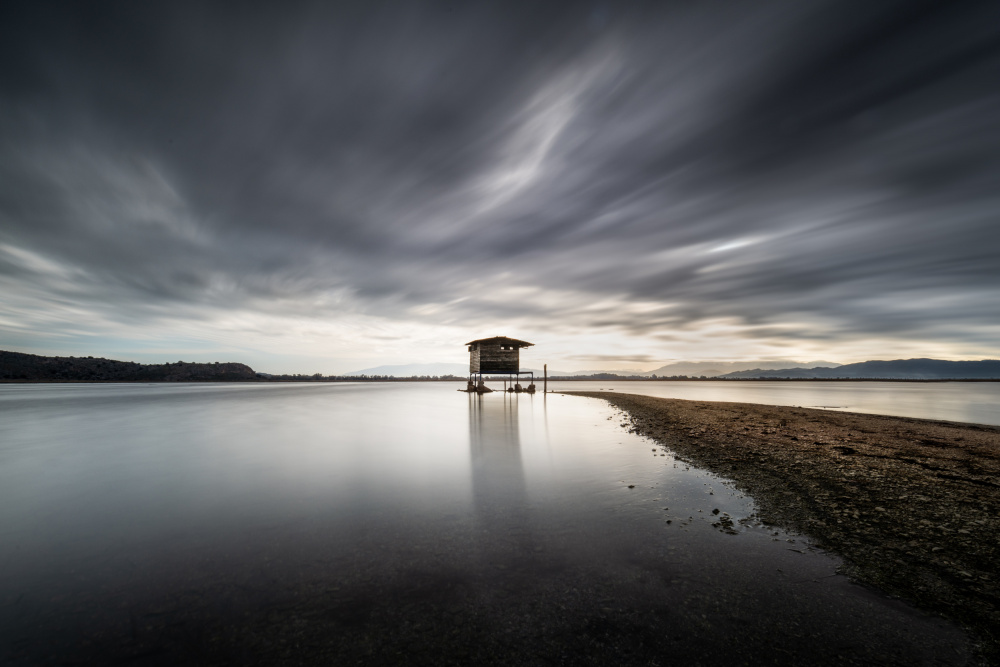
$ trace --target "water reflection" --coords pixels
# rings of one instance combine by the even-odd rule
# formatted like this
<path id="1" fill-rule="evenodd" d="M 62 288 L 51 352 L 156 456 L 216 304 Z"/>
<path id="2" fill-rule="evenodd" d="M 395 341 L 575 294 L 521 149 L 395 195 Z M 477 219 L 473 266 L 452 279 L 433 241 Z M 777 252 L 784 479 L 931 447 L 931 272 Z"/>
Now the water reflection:
<path id="1" fill-rule="evenodd" d="M 480 533 L 484 537 L 483 550 L 510 549 L 513 555 L 530 553 L 535 549 L 537 542 L 532 530 L 526 479 L 521 447 L 520 425 L 518 412 L 519 401 L 532 399 L 512 394 L 478 396 L 469 394 L 469 437 L 473 506 Z"/>
<path id="2" fill-rule="evenodd" d="M 588 382 L 550 381 L 550 388 L 556 391 L 583 391 L 606 390 L 668 398 L 709 401 L 741 402 L 771 405 L 836 408 L 847 411 L 929 419 L 1000 425 L 1000 382 L 874 382 L 800 381 L 748 382 L 717 380 L 692 381 L 652 381 Z"/>
<path id="3" fill-rule="evenodd" d="M 602 402 L 577 397 L 497 394 L 468 396 L 467 423 L 454 385 L 385 384 L 357 386 L 0 387 L 0 663 L 16 665 L 77 664 L 285 664 L 294 645 L 306 663 L 397 664 L 412 655 L 414 663 L 649 664 L 669 654 L 678 664 L 740 664 L 750 656 L 780 651 L 789 664 L 823 661 L 826 646 L 844 647 L 861 661 L 903 664 L 964 659 L 962 637 L 885 603 L 833 574 L 836 562 L 763 529 L 728 536 L 710 526 L 713 508 L 741 517 L 748 502 L 702 471 L 674 466 L 671 458 L 620 427 L 616 412 Z"/>
<path id="4" fill-rule="evenodd" d="M 522 463 L 518 416 L 518 396 L 504 395 L 499 399 L 469 394 L 469 418 L 473 497 L 478 513 L 491 513 L 500 511 L 505 507 L 523 505 L 525 501 L 525 477 Z"/>

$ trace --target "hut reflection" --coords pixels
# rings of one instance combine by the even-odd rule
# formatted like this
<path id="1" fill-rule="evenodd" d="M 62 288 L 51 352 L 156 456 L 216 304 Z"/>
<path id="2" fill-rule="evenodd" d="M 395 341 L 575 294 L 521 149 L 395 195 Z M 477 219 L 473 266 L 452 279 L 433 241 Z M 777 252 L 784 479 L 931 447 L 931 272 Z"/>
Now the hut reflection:
<path id="1" fill-rule="evenodd" d="M 476 515 L 481 524 L 483 537 L 490 537 L 491 549 L 503 546 L 518 552 L 530 549 L 535 545 L 530 533 L 527 495 L 524 468 L 522 462 L 518 415 L 518 401 L 532 400 L 528 396 L 512 394 L 492 395 L 469 395 L 470 450 L 473 500 Z"/>
<path id="2" fill-rule="evenodd" d="M 523 505 L 525 501 L 525 478 L 521 456 L 518 417 L 518 396 L 513 394 L 502 394 L 498 396 L 469 395 L 470 445 L 473 495 L 477 512 L 497 512 L 509 507 Z"/>

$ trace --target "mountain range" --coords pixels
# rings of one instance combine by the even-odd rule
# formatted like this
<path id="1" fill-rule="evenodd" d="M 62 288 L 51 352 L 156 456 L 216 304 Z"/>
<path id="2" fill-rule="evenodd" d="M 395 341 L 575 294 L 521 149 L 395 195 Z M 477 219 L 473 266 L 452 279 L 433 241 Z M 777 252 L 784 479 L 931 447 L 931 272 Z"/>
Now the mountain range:
<path id="1" fill-rule="evenodd" d="M 752 362 L 676 362 L 649 371 L 625 370 L 589 370 L 569 372 L 549 369 L 549 378 L 599 375 L 639 376 L 665 378 L 682 376 L 691 377 L 716 377 L 724 379 L 862 379 L 940 380 L 951 379 L 986 380 L 1000 379 L 1000 360 L 952 361 L 921 358 L 901 360 L 874 360 L 844 365 L 811 361 L 808 365 L 785 361 Z M 167 381 L 252 381 L 267 377 L 240 363 L 189 363 L 145 364 L 90 357 L 48 357 L 0 350 L 0 381 L 162 382 Z M 421 364 L 387 365 L 357 371 L 339 376 L 393 376 L 399 378 L 446 376 L 466 377 L 469 365 L 458 363 L 427 363 Z M 542 369 L 524 369 L 534 371 L 536 379 L 542 375 Z"/>
<path id="2" fill-rule="evenodd" d="M 640 373 L 647 376 L 655 374 L 659 377 L 665 377 L 685 375 L 691 377 L 715 377 L 724 375 L 729 373 L 754 369 L 775 370 L 790 368 L 808 368 L 823 367 L 832 368 L 840 365 L 833 362 L 821 361 L 798 362 L 789 360 L 777 360 L 773 361 L 746 361 L 742 362 L 728 361 L 678 362 L 662 366 L 653 370 Z"/>
<path id="3" fill-rule="evenodd" d="M 818 379 L 901 379 L 924 380 L 947 379 L 1000 379 L 1000 360 L 951 361 L 921 358 L 917 359 L 882 361 L 869 361 L 844 365 L 833 368 L 790 368 L 774 370 L 754 369 L 729 373 L 720 377 L 731 379 L 775 378 Z"/>
<path id="4" fill-rule="evenodd" d="M 728 379 L 755 379 L 778 378 L 805 379 L 907 379 L 920 380 L 951 379 L 1000 379 L 1000 360 L 952 361 L 929 359 L 910 359 L 906 360 L 874 360 L 843 365 L 825 361 L 797 362 L 788 360 L 735 362 L 729 361 L 677 362 L 646 371 L 630 369 L 565 371 L 549 368 L 549 377 L 566 377 L 602 374 L 627 376 L 664 377 L 716 377 Z M 468 365 L 461 363 L 432 363 L 381 366 L 348 373 L 343 375 L 386 375 L 398 377 L 455 375 L 462 378 L 468 374 Z M 533 371 L 537 377 L 542 376 L 542 369 L 524 368 Z"/>
<path id="5" fill-rule="evenodd" d="M 742 362 L 722 361 L 690 362 L 677 362 L 647 371 L 632 369 L 567 371 L 549 368 L 548 377 L 567 377 L 600 374 L 612 374 L 626 376 L 647 376 L 668 377 L 673 376 L 714 377 L 729 373 L 754 369 L 761 370 L 773 370 L 793 368 L 835 367 L 839 364 L 824 361 L 796 362 L 791 360 L 757 361 Z M 462 378 L 468 375 L 468 363 L 415 363 L 414 364 L 386 365 L 344 373 L 343 376 L 388 376 L 401 377 L 454 375 Z M 544 369 L 527 367 L 523 369 L 533 371 L 536 376 L 541 376 Z"/>

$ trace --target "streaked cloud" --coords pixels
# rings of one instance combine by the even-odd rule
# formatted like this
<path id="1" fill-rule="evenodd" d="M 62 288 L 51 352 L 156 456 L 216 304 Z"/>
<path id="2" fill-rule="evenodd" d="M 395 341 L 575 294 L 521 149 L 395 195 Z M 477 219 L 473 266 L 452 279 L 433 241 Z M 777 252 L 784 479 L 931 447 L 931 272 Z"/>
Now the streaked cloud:
<path id="1" fill-rule="evenodd" d="M 1000 356 L 999 262 L 1000 99 L 995 84 L 1000 55 L 1000 10 L 994 3 L 956 2 L 630 4 L 375 3 L 353 6 L 293 3 L 237 11 L 224 4 L 26 4 L 4 8 L 0 25 L 0 348 L 50 352 L 239 358 L 273 371 L 330 372 L 383 363 L 455 360 L 471 337 L 501 333 L 543 342 L 548 361 L 591 361 L 792 357 L 848 361 L 906 354 L 959 358 Z"/>

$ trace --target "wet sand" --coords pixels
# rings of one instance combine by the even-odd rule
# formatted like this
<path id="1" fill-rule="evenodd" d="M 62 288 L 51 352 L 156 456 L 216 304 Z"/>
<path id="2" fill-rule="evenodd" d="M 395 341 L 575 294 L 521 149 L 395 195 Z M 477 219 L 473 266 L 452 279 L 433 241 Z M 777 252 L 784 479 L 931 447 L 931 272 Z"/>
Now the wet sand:
<path id="1" fill-rule="evenodd" d="M 854 579 L 965 625 L 979 641 L 979 656 L 993 664 L 1000 664 L 1000 571 L 1000 532 L 1000 427 L 754 404 L 689 401 L 605 392 L 563 392 L 604 399 L 630 416 L 628 429 L 663 444 L 682 459 L 725 476 L 757 500 L 760 520 L 810 536 L 817 544 L 843 555 L 846 573 Z"/>

